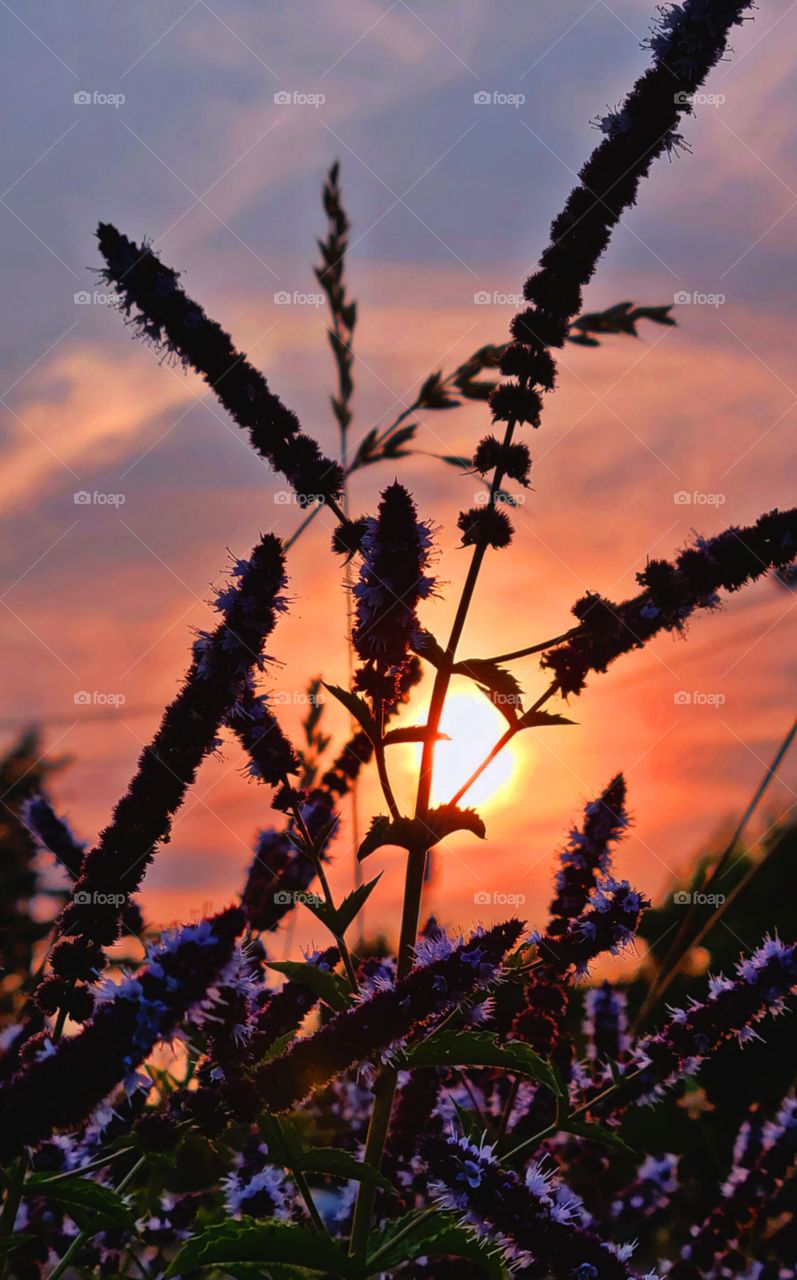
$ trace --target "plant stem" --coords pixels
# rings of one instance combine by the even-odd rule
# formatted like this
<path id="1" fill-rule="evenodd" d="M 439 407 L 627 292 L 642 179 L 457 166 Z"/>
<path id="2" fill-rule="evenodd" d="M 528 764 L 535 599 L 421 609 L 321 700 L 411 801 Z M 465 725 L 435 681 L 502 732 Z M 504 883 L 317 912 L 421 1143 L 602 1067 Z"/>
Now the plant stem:
<path id="1" fill-rule="evenodd" d="M 548 640 L 523 649 L 495 656 L 489 659 L 489 661 L 500 664 L 535 654 L 546 650 L 570 639 L 580 632 L 581 627 L 577 626 L 560 635 Z"/>

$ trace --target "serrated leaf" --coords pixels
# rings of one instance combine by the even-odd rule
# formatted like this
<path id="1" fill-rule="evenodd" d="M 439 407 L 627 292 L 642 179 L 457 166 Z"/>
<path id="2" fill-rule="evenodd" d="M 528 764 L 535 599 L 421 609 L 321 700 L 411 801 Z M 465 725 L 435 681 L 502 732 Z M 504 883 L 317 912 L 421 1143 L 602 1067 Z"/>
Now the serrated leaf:
<path id="1" fill-rule="evenodd" d="M 574 1120 L 564 1120 L 559 1127 L 564 1131 L 604 1146 L 625 1151 L 633 1154 L 633 1149 L 614 1131 L 597 1123 Z"/>
<path id="2" fill-rule="evenodd" d="M 372 741 L 376 742 L 379 738 L 379 733 L 376 723 L 366 702 L 354 692 L 335 685 L 331 685 L 324 682 L 324 688 L 342 703 Z"/>
<path id="3" fill-rule="evenodd" d="M 573 725 L 577 723 L 561 715 L 546 712 L 541 710 L 537 711 L 530 709 L 519 718 L 517 728 L 522 729 L 545 726 L 568 725 Z"/>
<path id="4" fill-rule="evenodd" d="M 43 1197 L 54 1201 L 63 1207 L 81 1230 L 91 1227 L 97 1232 L 111 1227 L 120 1227 L 135 1232 L 135 1218 L 130 1208 L 117 1192 L 87 1178 L 53 1178 L 50 1174 L 34 1173 L 25 1182 L 24 1195 Z"/>
<path id="5" fill-rule="evenodd" d="M 473 680 L 479 688 L 493 703 L 511 724 L 515 723 L 519 714 L 523 714 L 522 697 L 523 691 L 512 672 L 489 659 L 472 658 L 457 662 L 453 668 L 453 673 L 465 676 Z"/>
<path id="6" fill-rule="evenodd" d="M 441 667 L 445 659 L 445 652 L 432 634 L 426 630 L 421 628 L 416 632 L 412 645 L 413 651 L 437 668 Z"/>
<path id="7" fill-rule="evenodd" d="M 321 920 L 336 938 L 341 938 L 354 921 L 381 877 L 381 873 L 372 880 L 361 885 L 345 897 L 336 909 L 331 908 L 327 902 L 305 903 L 309 910 Z"/>
<path id="8" fill-rule="evenodd" d="M 229 1220 L 204 1229 L 184 1244 L 165 1272 L 165 1280 L 170 1280 L 193 1270 L 213 1267 L 228 1271 L 240 1266 L 259 1265 L 261 1270 L 272 1264 L 285 1264 L 301 1267 L 310 1272 L 356 1278 L 363 1276 L 362 1267 L 348 1256 L 340 1246 L 326 1236 L 309 1228 L 270 1220 L 250 1220 L 237 1222 Z"/>
<path id="9" fill-rule="evenodd" d="M 452 1216 L 439 1212 L 429 1214 L 424 1211 L 415 1211 L 391 1222 L 376 1238 L 377 1248 L 370 1256 L 366 1265 L 366 1274 L 392 1273 L 405 1263 L 421 1257 L 458 1257 L 474 1263 L 492 1280 L 505 1280 L 507 1272 L 498 1249 L 487 1240 L 479 1239 L 470 1230 L 459 1225 Z M 413 1219 L 417 1219 L 417 1226 L 413 1226 Z M 400 1236 L 393 1244 L 392 1238 Z"/>
<path id="10" fill-rule="evenodd" d="M 380 847 L 395 846 L 409 850 L 427 850 L 457 830 L 468 830 L 483 840 L 486 835 L 484 823 L 474 809 L 459 809 L 456 805 L 444 805 L 430 810 L 426 820 L 402 817 L 394 820 L 382 815 L 373 818 L 370 828 L 358 851 L 358 859 L 362 860 Z"/>
<path id="11" fill-rule="evenodd" d="M 420 725 L 394 729 L 385 734 L 383 741 L 384 746 L 425 741 L 428 734 L 428 725 Z M 439 731 L 435 736 L 435 741 L 450 740 L 450 736 Z"/>
<path id="12" fill-rule="evenodd" d="M 401 1066 L 411 1069 L 423 1067 L 499 1067 L 530 1078 L 545 1086 L 557 1096 L 564 1096 L 563 1087 L 553 1066 L 538 1055 L 526 1044 L 520 1041 L 500 1041 L 494 1034 L 469 1031 L 446 1031 L 432 1036 L 409 1049 L 402 1059 Z"/>
<path id="13" fill-rule="evenodd" d="M 354 1180 L 393 1193 L 395 1188 L 384 1175 L 372 1165 L 357 1159 L 347 1152 L 336 1148 L 311 1148 L 301 1156 L 300 1168 L 302 1172 L 328 1175 L 346 1180 Z"/>
<path id="14" fill-rule="evenodd" d="M 340 1011 L 348 1007 L 350 1003 L 347 986 L 340 976 L 305 962 L 289 961 L 269 962 L 268 967 L 306 986 L 333 1010 Z"/>
<path id="15" fill-rule="evenodd" d="M 441 461 L 453 467 L 470 472 L 473 470 L 473 461 L 472 457 L 468 457 L 453 455 L 441 455 L 437 454 L 436 457 Z"/>

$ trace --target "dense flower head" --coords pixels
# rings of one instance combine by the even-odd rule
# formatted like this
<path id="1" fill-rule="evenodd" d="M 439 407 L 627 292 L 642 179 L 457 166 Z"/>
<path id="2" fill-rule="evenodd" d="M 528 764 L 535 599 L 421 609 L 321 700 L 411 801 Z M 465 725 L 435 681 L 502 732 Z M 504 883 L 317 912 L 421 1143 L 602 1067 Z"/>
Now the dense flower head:
<path id="1" fill-rule="evenodd" d="M 255 693 L 253 678 L 248 674 L 244 681 L 241 692 L 226 717 L 226 722 L 236 734 L 249 755 L 247 770 L 249 776 L 273 787 L 285 782 L 289 775 L 299 773 L 299 763 L 295 750 L 283 731 L 275 715 L 271 709 L 266 695 Z"/>
<path id="2" fill-rule="evenodd" d="M 610 876 L 597 881 L 584 910 L 567 925 L 566 929 L 556 935 L 545 935 L 537 938 L 543 963 L 548 968 L 563 973 L 574 968 L 577 977 L 586 974 L 591 960 L 603 953 L 617 955 L 631 945 L 643 911 L 649 906 L 649 901 L 626 881 L 617 881 Z"/>
<path id="3" fill-rule="evenodd" d="M 616 1062 L 626 1055 L 630 1048 L 626 1007 L 627 999 L 624 993 L 612 987 L 610 982 L 606 981 L 586 993 L 584 1005 L 585 1011 L 584 1030 L 587 1042 L 587 1055 L 591 1063 Z"/>
<path id="4" fill-rule="evenodd" d="M 271 1111 L 282 1112 L 328 1081 L 353 1066 L 378 1058 L 389 1060 L 412 1034 L 423 1029 L 434 1015 L 450 1009 L 475 991 L 488 990 L 500 977 L 503 958 L 522 933 L 522 924 L 515 919 L 487 930 L 476 930 L 468 940 L 454 940 L 439 934 L 422 953 L 410 973 L 393 985 L 381 984 L 364 993 L 357 1004 L 336 1014 L 326 1025 L 312 1035 L 294 1042 L 285 1053 L 264 1065 L 256 1075 L 257 1088 Z"/>
<path id="5" fill-rule="evenodd" d="M 499 467 L 503 470 L 507 478 L 515 480 L 524 486 L 528 487 L 528 477 L 531 466 L 530 451 L 525 443 L 503 444 L 490 434 L 481 440 L 474 454 L 473 465 L 483 475 Z"/>
<path id="6" fill-rule="evenodd" d="M 234 1170 L 222 1180 L 226 1207 L 232 1218 L 246 1217 L 275 1219 L 285 1221 L 291 1217 L 294 1209 L 294 1191 L 280 1170 L 268 1161 L 268 1148 L 265 1143 L 256 1142 L 252 1149 L 236 1154 Z"/>
<path id="7" fill-rule="evenodd" d="M 298 419 L 269 388 L 266 379 L 235 348 L 228 334 L 215 322 L 179 286 L 179 274 L 163 264 L 149 246 L 136 244 L 107 223 L 98 227 L 99 246 L 106 263 L 102 278 L 120 295 L 120 307 L 132 319 L 142 335 L 195 369 L 207 382 L 236 423 L 248 431 L 254 449 L 289 480 L 299 496 L 308 501 L 339 497 L 344 476 L 339 465 L 322 455 L 316 441 L 301 432 Z"/>
<path id="8" fill-rule="evenodd" d="M 494 421 L 510 421 L 535 427 L 539 426 L 542 404 L 541 398 L 536 389 L 513 383 L 501 383 L 490 392 L 489 402 Z"/>
<path id="9" fill-rule="evenodd" d="M 418 603 L 433 593 L 436 580 L 428 573 L 433 549 L 431 523 L 418 520 L 415 505 L 408 491 L 396 481 L 383 491 L 377 517 L 369 520 L 360 544 L 361 565 L 358 580 L 354 585 L 355 617 L 352 638 L 357 654 L 366 666 L 357 676 L 357 687 L 391 706 L 398 695 L 398 680 L 409 658 L 411 640 L 419 625 L 416 612 Z"/>
<path id="10" fill-rule="evenodd" d="M 309 888 L 317 873 L 315 864 L 299 846 L 295 821 L 291 819 L 284 829 L 269 828 L 260 833 L 242 894 L 242 905 L 252 928 L 265 931 L 273 930 Z M 311 837 L 319 837 L 334 819 L 333 796 L 327 791 L 317 788 L 310 792 L 299 808 L 299 812 Z"/>
<path id="11" fill-rule="evenodd" d="M 755 525 L 728 530 L 714 538 L 700 540 L 679 554 L 675 562 L 653 561 L 637 577 L 644 591 L 619 605 L 590 594 L 577 603 L 575 611 L 581 625 L 567 641 L 545 653 L 540 665 L 553 673 L 563 694 L 580 694 L 589 671 L 603 672 L 620 655 L 642 646 L 660 631 L 681 631 L 694 610 L 717 608 L 719 590 L 735 591 L 749 581 L 754 581 L 770 569 L 787 567 L 797 555 L 797 508 L 782 512 L 776 510 L 761 516 Z"/>
<path id="12" fill-rule="evenodd" d="M 513 533 L 513 526 L 507 514 L 491 505 L 485 505 L 472 508 L 461 513 L 458 518 L 458 526 L 462 533 L 462 546 L 490 546 L 496 549 L 502 549 L 510 544 Z"/>
<path id="13" fill-rule="evenodd" d="M 568 843 L 558 857 L 560 865 L 555 878 L 556 895 L 550 905 L 551 918 L 546 932 L 551 936 L 564 932 L 569 922 L 583 911 L 599 877 L 608 874 L 612 850 L 611 846 L 621 839 L 628 826 L 628 818 L 625 808 L 626 786 L 623 774 L 618 774 L 611 781 L 599 797 L 585 806 L 583 825 L 570 831 Z"/>
<path id="14" fill-rule="evenodd" d="M 80 1124 L 123 1081 L 130 1088 L 138 1087 L 137 1069 L 160 1040 L 169 1038 L 189 1012 L 195 1022 L 212 1004 L 218 987 L 238 965 L 233 945 L 245 922 L 241 910 L 232 909 L 164 936 L 159 945 L 150 951 L 147 965 L 135 975 L 102 987 L 94 1016 L 78 1034 L 55 1045 L 44 1045 L 37 1057 L 0 1088 L 0 1157 L 10 1159 L 26 1145 L 36 1145 L 57 1130 L 69 1130 Z M 143 1077 L 147 1090 L 151 1084 L 149 1077 Z"/>
<path id="15" fill-rule="evenodd" d="M 425 1144 L 433 1195 L 439 1207 L 456 1212 L 469 1226 L 496 1245 L 512 1268 L 522 1270 L 534 1261 L 556 1280 L 571 1280 L 575 1277 L 596 1277 L 600 1280 L 629 1280 L 632 1274 L 624 1263 L 631 1250 L 604 1242 L 590 1230 L 583 1204 L 544 1162 L 529 1166 L 523 1176 L 500 1165 L 491 1146 L 453 1135 L 446 1140 L 433 1138 Z"/>

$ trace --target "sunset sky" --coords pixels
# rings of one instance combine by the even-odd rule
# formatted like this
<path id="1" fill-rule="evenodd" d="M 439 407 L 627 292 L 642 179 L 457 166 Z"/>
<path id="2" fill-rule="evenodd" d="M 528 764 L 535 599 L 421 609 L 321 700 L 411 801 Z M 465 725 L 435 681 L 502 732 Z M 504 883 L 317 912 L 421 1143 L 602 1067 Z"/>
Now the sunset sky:
<path id="1" fill-rule="evenodd" d="M 137 342 L 103 300 L 94 230 L 100 218 L 153 245 L 210 314 L 224 325 L 328 453 L 336 450 L 324 309 L 311 304 L 323 174 L 336 158 L 353 228 L 348 280 L 358 304 L 354 438 L 394 420 L 434 369 L 450 370 L 483 343 L 504 341 L 517 294 L 597 134 L 589 120 L 617 104 L 645 64 L 649 6 L 636 0 L 504 0 L 227 2 L 148 0 L 129 6 L 0 0 L 0 27 L 9 69 L 0 88 L 7 128 L 2 180 L 3 330 L 0 352 L 2 731 L 8 745 L 21 724 L 41 722 L 47 754 L 72 760 L 54 784 L 55 800 L 87 841 L 100 831 L 187 665 L 192 627 L 208 625 L 210 584 L 223 582 L 228 551 L 245 556 L 263 530 L 289 534 L 302 514 L 200 382 Z M 708 81 L 708 100 L 684 129 L 693 152 L 659 162 L 615 237 L 585 298 L 588 311 L 626 300 L 676 306 L 678 325 L 562 352 L 559 387 L 533 437 L 533 488 L 516 514 L 513 548 L 489 556 L 463 643 L 462 656 L 486 656 L 531 644 L 568 628 L 572 603 L 587 587 L 622 600 L 648 555 L 671 555 L 689 539 L 794 503 L 796 379 L 789 325 L 794 304 L 797 165 L 793 124 L 797 7 L 786 0 L 761 0 L 754 22 L 734 31 L 734 54 Z M 646 892 L 662 894 L 736 819 L 793 718 L 795 596 L 767 579 L 693 624 L 686 640 L 665 637 L 594 679 L 566 713 L 579 724 L 525 737 L 483 808 L 489 843 L 457 836 L 440 853 L 429 905 L 452 925 L 499 917 L 503 906 L 474 901 L 475 895 L 524 895 L 523 913 L 536 922 L 549 894 L 553 855 L 581 806 L 624 769 L 634 821 L 619 864 Z M 146 880 L 141 902 L 152 922 L 172 921 L 228 900 L 240 885 L 256 831 L 270 822 L 268 794 L 243 778 L 241 751 L 230 741 L 221 760 L 208 762 Z M 340 564 L 329 553 L 330 520 L 323 514 L 290 555 L 292 607 L 269 644 L 276 664 L 267 681 L 293 734 L 304 709 L 294 696 L 317 673 L 334 684 L 346 681 L 345 608 Z M 374 511 L 378 489 L 400 475 L 439 530 L 440 596 L 423 609 L 423 623 L 444 639 L 468 560 L 456 537 L 456 512 L 474 502 L 477 484 L 424 454 L 355 477 L 352 510 Z M 485 406 L 419 416 L 418 446 L 427 452 L 468 453 L 489 425 Z M 370 861 L 387 872 L 368 915 L 371 927 L 394 930 L 403 856 L 391 849 Z M 760 833 L 797 803 L 797 757 L 786 762 L 754 828 Z M 456 723 L 486 751 L 502 723 L 470 719 L 460 687 Z M 405 748 L 395 761 L 398 801 L 411 808 L 418 754 Z M 343 893 L 351 884 L 350 837 L 339 838 L 333 881 Z M 79 691 L 125 701 L 104 720 L 74 699 Z M 530 699 L 546 686 L 533 657 L 515 667 Z M 371 777 L 362 790 L 365 815 L 381 808 Z M 329 704 L 324 718 L 342 734 L 346 717 Z M 75 503 L 78 492 L 115 496 L 113 502 Z M 299 936 L 308 940 L 320 928 L 307 918 Z M 427 684 L 410 719 L 422 720 Z"/>

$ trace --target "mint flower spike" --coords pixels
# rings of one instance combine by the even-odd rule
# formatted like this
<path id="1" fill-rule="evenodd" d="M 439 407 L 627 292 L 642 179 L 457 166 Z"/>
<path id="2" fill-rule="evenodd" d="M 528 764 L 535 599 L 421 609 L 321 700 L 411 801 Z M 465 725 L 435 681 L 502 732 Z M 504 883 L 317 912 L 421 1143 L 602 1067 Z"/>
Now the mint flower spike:
<path id="1" fill-rule="evenodd" d="M 606 1243 L 587 1227 L 589 1219 L 580 1200 L 559 1179 L 553 1166 L 547 1166 L 544 1160 L 528 1167 L 524 1177 L 500 1165 L 491 1146 L 453 1135 L 446 1140 L 433 1138 L 425 1144 L 432 1194 L 439 1208 L 457 1213 L 465 1223 L 498 1247 L 510 1269 L 520 1271 L 535 1262 L 557 1280 L 631 1280 L 636 1275 L 625 1265 L 635 1246 Z M 656 1280 L 656 1275 L 649 1275 L 642 1280 Z"/>
<path id="2" fill-rule="evenodd" d="M 339 1013 L 316 1033 L 293 1043 L 284 1054 L 263 1066 L 255 1075 L 255 1083 L 265 1105 L 275 1114 L 286 1110 L 352 1066 L 391 1059 L 413 1034 L 425 1028 L 433 1017 L 452 1008 L 474 992 L 488 989 L 501 979 L 503 958 L 523 933 L 522 922 L 513 919 L 486 930 L 478 929 L 466 941 L 439 934 L 421 951 L 409 975 L 392 985 L 383 984 L 365 990 L 357 1003 Z"/>
<path id="3" fill-rule="evenodd" d="M 625 808 L 626 786 L 623 774 L 617 774 L 597 799 L 585 806 L 583 826 L 571 832 L 567 846 L 559 855 L 560 867 L 555 878 L 556 895 L 550 905 L 551 917 L 546 933 L 555 936 L 565 931 L 569 922 L 585 908 L 598 878 L 608 873 L 611 859 L 611 845 L 621 839 L 629 823 Z"/>
<path id="4" fill-rule="evenodd" d="M 148 245 L 138 246 L 110 224 L 100 223 L 97 232 L 100 250 L 107 264 L 101 273 L 104 281 L 121 297 L 119 305 L 144 337 L 178 358 L 202 376 L 239 427 L 248 431 L 253 448 L 286 478 L 303 501 L 328 501 L 332 503 L 342 494 L 343 472 L 337 463 L 323 456 L 315 440 L 301 432 L 299 420 L 269 388 L 266 380 L 234 346 L 229 335 L 179 287 L 179 274 L 163 264 Z"/>
<path id="5" fill-rule="evenodd" d="M 76 1035 L 53 1046 L 45 1037 L 40 1040 L 36 1056 L 7 1083 L 0 1086 L 0 1159 L 11 1160 L 26 1146 L 35 1146 L 59 1131 L 75 1130 L 122 1081 L 135 1090 L 141 1079 L 135 1074 L 157 1043 L 175 1034 L 188 1015 L 195 1024 L 211 1012 L 219 987 L 231 983 L 242 968 L 234 943 L 245 925 L 241 910 L 233 908 L 167 935 L 149 953 L 147 966 L 118 985 L 107 983 L 98 994 L 99 1003 L 91 1020 Z"/>
<path id="6" fill-rule="evenodd" d="M 628 1034 L 627 997 L 623 992 L 615 990 L 607 980 L 586 993 L 584 1004 L 585 1014 L 583 1028 L 587 1044 L 587 1056 L 589 1061 L 595 1065 L 621 1060 L 630 1051 L 631 1041 Z"/>
<path id="7" fill-rule="evenodd" d="M 131 895 L 140 885 L 158 843 L 168 840 L 173 816 L 181 805 L 203 759 L 218 747 L 218 730 L 247 685 L 251 669 L 263 665 L 262 647 L 286 606 L 284 556 L 280 540 L 268 533 L 258 543 L 249 560 L 235 561 L 232 572 L 234 583 L 220 592 L 214 604 L 223 619 L 213 633 L 199 632 L 193 646 L 193 661 L 180 691 L 164 714 L 155 737 L 140 756 L 136 772 L 95 848 L 85 856 L 72 898 L 57 921 L 58 940 L 51 956 L 55 976 L 45 980 L 36 991 L 37 1004 L 48 1014 L 64 1007 L 74 1020 L 83 1021 L 91 1014 L 92 997 L 84 982 L 94 980 L 97 970 L 92 950 L 82 971 L 71 957 L 69 981 L 58 976 L 61 952 L 75 953 L 70 940 L 79 937 L 96 948 L 114 943 Z"/>
<path id="8" fill-rule="evenodd" d="M 633 1076 L 620 1084 L 617 1091 L 595 1106 L 596 1115 L 617 1114 L 630 1104 L 652 1105 L 685 1077 L 696 1074 L 703 1061 L 725 1042 L 734 1038 L 742 1045 L 753 1039 L 760 1038 L 757 1026 L 768 1016 L 778 1016 L 786 1010 L 787 997 L 797 989 L 797 943 L 785 944 L 776 936 L 767 936 L 753 954 L 737 963 L 735 979 L 720 975 L 710 979 L 707 999 L 703 1003 L 692 1000 L 688 1009 L 671 1009 L 671 1018 L 659 1031 L 638 1041 L 627 1063 L 621 1067 L 622 1074 Z"/>
<path id="9" fill-rule="evenodd" d="M 660 631 L 681 632 L 694 611 L 719 607 L 719 590 L 734 592 L 773 569 L 785 570 L 797 557 L 797 507 L 783 512 L 774 510 L 761 516 L 754 525 L 729 529 L 714 538 L 700 539 L 680 553 L 674 562 L 653 559 L 636 577 L 644 591 L 618 605 L 592 592 L 575 603 L 572 611 L 580 623 L 569 640 L 545 653 L 540 666 L 553 673 L 562 695 L 580 694 L 590 672 L 603 672 L 620 656 L 644 645 Z"/>
<path id="10" fill-rule="evenodd" d="M 724 1265 L 732 1262 L 735 1251 L 770 1207 L 776 1194 L 797 1167 L 797 1100 L 793 1096 L 786 1099 L 773 1122 L 765 1127 L 761 1153 L 749 1167 L 735 1166 L 722 1190 L 722 1199 L 702 1223 L 692 1228 L 692 1239 L 682 1250 L 683 1263 L 677 1263 L 670 1274 L 676 1280 L 683 1280 L 696 1274 L 722 1275 Z"/>
<path id="11" fill-rule="evenodd" d="M 383 491 L 377 517 L 365 520 L 359 544 L 360 564 L 359 576 L 352 589 L 355 601 L 355 616 L 352 638 L 356 652 L 364 664 L 355 677 L 355 686 L 384 708 L 392 708 L 399 699 L 411 661 L 410 646 L 419 629 L 417 605 L 434 593 L 435 578 L 428 572 L 433 553 L 433 535 L 431 523 L 418 520 L 416 507 L 408 491 L 397 481 Z"/>

